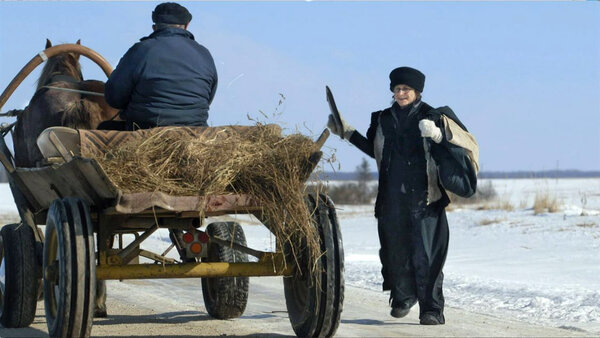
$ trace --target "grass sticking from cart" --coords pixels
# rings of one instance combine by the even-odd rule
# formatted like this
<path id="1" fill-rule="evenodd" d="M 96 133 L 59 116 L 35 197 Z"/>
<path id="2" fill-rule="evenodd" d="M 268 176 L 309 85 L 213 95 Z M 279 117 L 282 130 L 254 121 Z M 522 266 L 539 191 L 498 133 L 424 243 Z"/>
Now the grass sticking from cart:
<path id="1" fill-rule="evenodd" d="M 312 140 L 300 134 L 292 134 L 282 138 L 279 126 L 259 124 L 242 132 L 224 128 L 222 132 L 206 137 L 178 133 L 169 128 L 149 130 L 143 138 L 131 140 L 94 156 L 116 186 L 126 193 L 160 191 L 171 195 L 186 196 L 203 196 L 229 194 L 248 194 L 254 197 L 263 208 L 264 218 L 279 244 L 278 248 L 289 247 L 291 254 L 286 260 L 286 264 L 296 264 L 300 270 L 314 272 L 314 264 L 321 253 L 318 231 L 311 223 L 311 213 L 305 205 L 305 180 L 309 178 L 308 157 L 318 149 Z M 301 251 L 298 245 L 308 245 L 309 259 L 299 259 Z M 290 257 L 295 261 L 290 263 Z"/>

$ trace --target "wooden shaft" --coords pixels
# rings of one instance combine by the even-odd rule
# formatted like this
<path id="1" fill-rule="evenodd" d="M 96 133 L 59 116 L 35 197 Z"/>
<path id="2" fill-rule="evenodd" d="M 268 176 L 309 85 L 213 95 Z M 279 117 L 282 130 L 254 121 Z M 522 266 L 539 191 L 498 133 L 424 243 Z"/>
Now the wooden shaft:
<path id="1" fill-rule="evenodd" d="M 324 130 L 319 137 L 315 142 L 319 147 L 320 150 L 330 135 L 330 133 L 329 129 L 324 129 Z"/>

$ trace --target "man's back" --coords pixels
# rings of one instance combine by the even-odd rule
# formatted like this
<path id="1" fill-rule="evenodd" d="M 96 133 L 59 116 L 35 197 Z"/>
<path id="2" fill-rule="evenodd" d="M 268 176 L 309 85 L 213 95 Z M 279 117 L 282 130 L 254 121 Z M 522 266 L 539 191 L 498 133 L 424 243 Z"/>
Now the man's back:
<path id="1" fill-rule="evenodd" d="M 144 128 L 157 126 L 178 125 L 206 126 L 207 122 L 209 106 L 215 94 L 217 85 L 217 74 L 213 59 L 209 51 L 194 40 L 194 36 L 184 28 L 172 27 L 155 27 L 155 31 L 149 36 L 142 39 L 127 51 L 106 83 L 105 98 L 110 105 L 121 110 L 121 117 Z"/>

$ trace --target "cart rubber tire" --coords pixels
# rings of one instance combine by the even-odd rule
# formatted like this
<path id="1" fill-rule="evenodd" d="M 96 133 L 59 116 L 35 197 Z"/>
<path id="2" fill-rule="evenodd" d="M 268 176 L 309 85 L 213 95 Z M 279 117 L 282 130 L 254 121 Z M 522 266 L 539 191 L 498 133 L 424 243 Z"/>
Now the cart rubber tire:
<path id="1" fill-rule="evenodd" d="M 209 315 L 218 319 L 228 319 L 240 317 L 244 312 L 247 304 L 249 285 L 249 277 L 215 277 L 211 278 L 202 278 L 202 290 L 205 306 Z M 235 243 L 246 246 L 246 239 L 242 228 L 237 222 L 216 222 L 208 225 L 206 230 L 209 237 L 215 236 L 227 241 L 231 241 L 232 237 Z M 210 243 L 208 250 L 208 257 L 202 259 L 203 262 L 248 262 L 248 255 L 232 248 L 219 245 L 215 243 Z"/>
<path id="2" fill-rule="evenodd" d="M 95 255 L 93 230 L 88 207 L 84 200 L 74 198 L 56 199 L 52 204 L 48 212 L 43 253 L 44 289 L 44 296 L 46 319 L 48 327 L 48 332 L 51 337 L 90 337 L 96 288 Z"/>
<path id="3" fill-rule="evenodd" d="M 34 319 L 37 305 L 38 269 L 35 256 L 35 241 L 33 229 L 26 225 L 10 224 L 3 227 L 0 231 L 0 323 L 7 328 L 17 328 L 30 326 Z"/>
<path id="4" fill-rule="evenodd" d="M 306 203 L 313 218 L 313 224 L 318 227 L 321 243 L 321 248 L 324 252 L 317 262 L 316 268 L 322 273 L 315 273 L 311 281 L 308 273 L 306 272 L 283 278 L 286 302 L 289 318 L 295 333 L 300 337 L 330 337 L 334 335 L 339 324 L 343 307 L 344 291 L 344 258 L 342 238 L 333 202 L 326 196 L 321 193 L 318 198 L 315 194 L 309 194 L 306 198 Z M 310 257 L 309 252 L 300 253 L 300 257 Z"/>

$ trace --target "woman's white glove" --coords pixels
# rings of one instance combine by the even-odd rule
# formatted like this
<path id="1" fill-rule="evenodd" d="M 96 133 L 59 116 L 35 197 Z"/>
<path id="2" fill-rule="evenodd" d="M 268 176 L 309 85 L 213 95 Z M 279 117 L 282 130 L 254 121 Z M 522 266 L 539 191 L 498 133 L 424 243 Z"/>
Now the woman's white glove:
<path id="1" fill-rule="evenodd" d="M 441 129 L 437 127 L 433 121 L 426 119 L 424 119 L 419 121 L 419 128 L 421 132 L 421 136 L 424 137 L 430 137 L 434 142 L 439 143 L 442 141 L 442 134 Z"/>
<path id="2" fill-rule="evenodd" d="M 355 130 L 355 128 L 348 124 L 340 115 L 340 119 L 341 125 L 336 122 L 332 114 L 329 115 L 327 126 L 333 134 L 337 135 L 343 139 L 349 140 L 352 134 Z"/>

